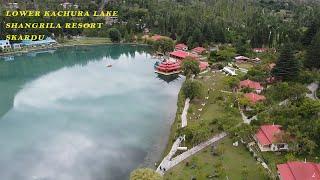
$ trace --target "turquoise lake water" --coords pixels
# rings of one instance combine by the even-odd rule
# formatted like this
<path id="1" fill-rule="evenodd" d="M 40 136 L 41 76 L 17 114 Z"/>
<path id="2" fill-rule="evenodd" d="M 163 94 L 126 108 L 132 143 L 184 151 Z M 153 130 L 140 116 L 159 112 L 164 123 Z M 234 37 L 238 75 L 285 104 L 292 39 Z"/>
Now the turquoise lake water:
<path id="1" fill-rule="evenodd" d="M 130 171 L 142 165 L 150 165 L 157 161 L 163 150 L 167 139 L 171 124 L 174 119 L 178 92 L 184 79 L 180 77 L 170 82 L 159 78 L 154 72 L 153 66 L 156 60 L 151 58 L 146 47 L 125 45 L 108 45 L 104 46 L 80 47 L 61 48 L 54 51 L 34 53 L 14 57 L 14 59 L 0 59 L 0 171 L 1 179 L 8 180 L 117 180 L 128 179 Z M 112 68 L 106 68 L 107 64 L 112 64 Z"/>

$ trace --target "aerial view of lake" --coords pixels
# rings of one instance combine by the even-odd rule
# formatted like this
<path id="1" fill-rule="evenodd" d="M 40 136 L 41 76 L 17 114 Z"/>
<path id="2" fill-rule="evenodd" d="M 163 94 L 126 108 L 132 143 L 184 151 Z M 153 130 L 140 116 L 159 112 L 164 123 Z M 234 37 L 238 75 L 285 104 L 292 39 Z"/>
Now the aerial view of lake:
<path id="1" fill-rule="evenodd" d="M 157 59 L 152 59 L 145 46 L 119 45 L 102 45 L 104 46 L 78 47 L 68 47 L 42 52 L 35 52 L 9 58 L 0 58 L 0 171 L 1 179 L 8 180 L 117 180 L 128 179 L 130 172 L 141 165 L 146 164 L 151 165 L 159 159 L 166 143 L 171 124 L 175 117 L 177 97 L 179 90 L 184 79 L 180 77 L 171 81 L 161 79 L 154 72 L 153 66 Z"/>

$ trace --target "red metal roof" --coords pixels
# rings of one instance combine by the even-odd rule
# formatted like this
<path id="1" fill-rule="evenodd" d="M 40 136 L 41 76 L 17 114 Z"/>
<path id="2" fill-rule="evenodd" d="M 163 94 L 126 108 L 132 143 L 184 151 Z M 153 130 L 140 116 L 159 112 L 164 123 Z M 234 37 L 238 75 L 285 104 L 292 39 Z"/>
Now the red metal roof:
<path id="1" fill-rule="evenodd" d="M 254 104 L 258 102 L 258 101 L 262 101 L 266 99 L 265 96 L 256 94 L 254 93 L 247 93 L 243 95 L 245 96 L 244 97 L 248 98 L 249 101 Z"/>
<path id="2" fill-rule="evenodd" d="M 258 141 L 261 145 L 269 145 L 275 143 L 279 141 L 275 135 L 281 133 L 281 126 L 279 125 L 262 125 L 258 131 L 255 135 Z"/>
<path id="3" fill-rule="evenodd" d="M 194 52 L 200 54 L 204 52 L 205 50 L 206 52 L 206 49 L 202 47 L 197 47 L 191 50 Z"/>
<path id="4" fill-rule="evenodd" d="M 170 53 L 170 56 L 178 57 L 179 58 L 184 59 L 189 56 L 195 58 L 199 57 L 195 55 L 188 52 L 183 51 L 179 50 L 178 51 L 174 51 Z"/>
<path id="5" fill-rule="evenodd" d="M 260 84 L 259 82 L 252 81 L 248 79 L 240 82 L 240 87 L 246 87 L 257 90 L 262 90 L 263 88 Z"/>
<path id="6" fill-rule="evenodd" d="M 180 70 L 180 63 L 176 62 L 175 62 L 165 61 L 167 62 L 163 62 L 156 67 L 156 69 L 162 72 L 168 72 Z"/>
<path id="7" fill-rule="evenodd" d="M 156 34 L 150 37 L 153 41 L 159 41 L 161 39 L 166 39 L 170 38 L 166 36 L 162 36 L 160 35 Z"/>
<path id="8" fill-rule="evenodd" d="M 209 65 L 208 62 L 200 61 L 199 63 L 199 67 L 201 71 L 205 70 Z"/>
<path id="9" fill-rule="evenodd" d="M 177 44 L 175 47 L 175 49 L 182 50 L 186 48 L 188 48 L 188 46 L 182 43 L 181 44 Z"/>
<path id="10" fill-rule="evenodd" d="M 288 162 L 284 164 L 278 164 L 277 167 L 278 171 L 280 175 L 280 179 L 283 180 L 320 180 L 320 164 L 315 163 L 311 162 L 300 162 L 294 161 L 296 162 Z"/>

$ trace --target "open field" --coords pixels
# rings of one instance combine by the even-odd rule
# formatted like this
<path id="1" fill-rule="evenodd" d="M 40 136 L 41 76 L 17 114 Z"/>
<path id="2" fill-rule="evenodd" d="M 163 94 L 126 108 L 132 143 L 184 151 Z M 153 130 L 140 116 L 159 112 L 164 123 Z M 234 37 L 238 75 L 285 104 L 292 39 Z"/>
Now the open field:
<path id="1" fill-rule="evenodd" d="M 80 38 L 76 38 L 68 40 L 66 40 L 62 43 L 60 44 L 65 45 L 94 45 L 105 44 L 112 43 L 110 39 L 108 38 L 91 37 L 82 37 Z"/>

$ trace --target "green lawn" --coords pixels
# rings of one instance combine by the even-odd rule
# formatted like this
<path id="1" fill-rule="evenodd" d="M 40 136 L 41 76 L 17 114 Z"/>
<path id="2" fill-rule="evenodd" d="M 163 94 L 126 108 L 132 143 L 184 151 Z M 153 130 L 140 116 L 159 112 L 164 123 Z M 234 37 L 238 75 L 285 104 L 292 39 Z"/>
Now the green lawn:
<path id="1" fill-rule="evenodd" d="M 68 40 L 64 40 L 66 41 L 61 44 L 65 45 L 87 45 L 104 44 L 111 43 L 111 40 L 108 38 L 91 37 L 80 37 L 82 38 L 77 38 Z"/>
<path id="2" fill-rule="evenodd" d="M 224 170 L 224 174 L 219 177 L 214 178 L 217 179 L 226 179 L 227 176 L 231 180 L 238 180 L 242 179 L 255 180 L 260 180 L 267 179 L 261 165 L 256 163 L 254 159 L 248 151 L 242 144 L 237 147 L 232 146 L 232 141 L 230 138 L 226 138 L 220 142 L 217 149 L 221 149 L 221 154 L 217 156 L 212 155 L 211 148 L 210 146 L 194 156 L 187 159 L 169 171 L 165 174 L 164 179 L 169 180 L 182 180 L 191 179 L 193 176 L 197 179 L 210 179 L 209 176 L 215 175 L 215 168 L 217 163 L 221 162 Z M 245 170 L 243 169 L 247 169 L 247 178 L 244 178 Z"/>
<path id="3" fill-rule="evenodd" d="M 203 98 L 191 101 L 188 113 L 188 128 L 191 127 L 192 131 L 195 135 L 200 134 L 199 138 L 201 142 L 206 140 L 218 133 L 222 131 L 227 131 L 238 124 L 242 122 L 241 116 L 235 104 L 235 94 L 230 92 L 230 88 L 226 84 L 226 80 L 228 77 L 219 72 L 215 73 L 210 72 L 199 75 L 196 79 L 204 83 L 204 98 Z M 266 179 L 263 175 L 267 172 L 262 169 L 261 165 L 257 164 L 255 160 L 244 146 L 234 147 L 232 145 L 232 140 L 229 138 L 224 139 L 217 148 L 219 149 L 223 149 L 221 154 L 213 156 L 210 147 L 184 161 L 165 174 L 165 179 L 181 180 L 188 179 L 195 177 L 198 179 L 211 179 L 206 176 L 215 175 L 215 168 L 219 162 L 226 175 L 221 175 L 218 179 L 226 179 L 227 175 L 230 180 L 235 179 L 241 179 L 242 175 L 246 171 L 248 175 L 248 179 Z M 176 113 L 176 120 L 173 125 L 171 131 L 171 135 L 169 139 L 169 145 L 164 155 L 168 153 L 175 138 L 178 135 L 181 124 L 181 118 L 180 118 L 184 104 L 184 98 L 181 92 L 179 96 L 177 115 Z M 187 139 L 183 146 L 193 147 L 195 144 Z M 209 94 L 207 89 L 211 89 Z M 209 96 L 209 100 L 205 98 Z M 225 91 L 227 92 L 221 92 L 221 90 Z"/>

